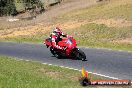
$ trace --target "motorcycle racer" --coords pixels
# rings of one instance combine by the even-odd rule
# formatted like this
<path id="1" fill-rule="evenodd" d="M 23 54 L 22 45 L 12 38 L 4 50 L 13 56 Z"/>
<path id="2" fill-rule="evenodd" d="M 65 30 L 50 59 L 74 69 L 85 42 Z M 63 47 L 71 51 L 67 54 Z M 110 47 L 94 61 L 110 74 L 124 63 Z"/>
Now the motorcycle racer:
<path id="1" fill-rule="evenodd" d="M 49 46 L 51 54 L 55 56 L 55 57 L 61 59 L 59 58 L 66 57 L 73 59 L 78 59 L 84 61 L 86 60 L 86 56 L 85 54 L 81 49 L 77 48 L 76 40 L 71 36 L 68 35 L 63 33 L 59 28 L 60 27 L 56 27 L 52 32 L 50 36 L 50 39 L 49 37 L 45 39 L 44 43 L 48 49 Z M 65 37 L 67 38 L 62 38 Z M 62 36 L 64 37 L 61 37 Z"/>
<path id="2" fill-rule="evenodd" d="M 54 27 L 56 28 L 52 30 L 54 31 L 51 33 L 51 37 L 50 35 L 52 42 L 51 40 L 53 47 L 55 47 L 57 49 L 63 50 L 65 49 L 57 44 L 61 39 L 60 37 L 63 36 L 64 37 L 68 37 L 68 35 L 63 33 L 59 27 Z"/>

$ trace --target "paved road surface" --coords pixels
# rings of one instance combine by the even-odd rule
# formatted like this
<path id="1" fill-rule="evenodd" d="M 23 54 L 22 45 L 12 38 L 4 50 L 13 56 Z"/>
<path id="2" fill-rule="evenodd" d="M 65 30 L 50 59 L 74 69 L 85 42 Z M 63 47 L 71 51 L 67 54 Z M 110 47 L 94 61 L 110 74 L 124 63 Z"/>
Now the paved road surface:
<path id="1" fill-rule="evenodd" d="M 6 55 L 20 58 L 32 60 L 36 61 L 40 61 L 44 63 L 49 63 L 51 64 L 65 66 L 74 68 L 79 69 L 81 69 L 82 66 L 84 66 L 86 70 L 97 73 L 114 77 L 121 79 L 128 79 L 132 80 L 132 52 L 126 52 L 112 51 L 104 49 L 93 49 L 89 48 L 89 49 L 84 48 L 80 48 L 86 53 L 87 57 L 87 60 L 89 60 L 84 62 L 80 60 L 62 59 L 57 59 L 51 55 L 50 51 L 44 45 L 40 44 L 29 44 L 21 43 L 23 44 L 13 43 L 8 43 L 0 42 L 0 55 Z"/>

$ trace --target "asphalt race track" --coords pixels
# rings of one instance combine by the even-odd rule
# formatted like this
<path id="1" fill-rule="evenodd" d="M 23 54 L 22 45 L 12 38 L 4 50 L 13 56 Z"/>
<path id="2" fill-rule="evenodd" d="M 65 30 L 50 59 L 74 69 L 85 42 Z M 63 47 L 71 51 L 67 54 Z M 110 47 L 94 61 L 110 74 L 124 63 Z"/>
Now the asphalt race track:
<path id="1" fill-rule="evenodd" d="M 112 50 L 103 49 L 81 48 L 85 53 L 87 55 L 87 59 L 88 61 L 75 60 L 67 59 L 58 59 L 52 56 L 52 55 L 48 49 L 42 44 L 36 44 L 18 43 L 10 43 L 0 42 L 0 55 L 4 55 L 16 57 L 20 58 L 25 59 L 36 61 L 41 61 L 42 63 L 46 63 L 63 66 L 70 67 L 77 69 L 81 69 L 83 65 L 85 69 L 91 72 L 92 72 L 105 75 L 112 77 L 115 77 L 121 79 L 128 79 L 132 80 L 132 52 L 127 52 L 123 51 L 121 52 Z"/>

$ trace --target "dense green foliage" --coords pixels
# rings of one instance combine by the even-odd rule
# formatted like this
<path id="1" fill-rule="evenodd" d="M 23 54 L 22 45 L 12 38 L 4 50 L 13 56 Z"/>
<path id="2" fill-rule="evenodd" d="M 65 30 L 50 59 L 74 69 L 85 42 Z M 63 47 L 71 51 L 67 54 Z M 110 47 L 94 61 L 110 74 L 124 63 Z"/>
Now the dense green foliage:
<path id="1" fill-rule="evenodd" d="M 15 14 L 16 12 L 16 8 L 13 2 L 13 0 L 1 0 L 0 3 L 0 16 L 5 15 Z"/>
<path id="2" fill-rule="evenodd" d="M 35 7 L 41 7 L 42 10 L 43 8 L 43 3 L 42 5 L 41 1 L 37 0 L 0 0 L 0 16 L 7 15 L 16 15 L 17 13 L 27 10 L 28 9 L 32 10 L 30 9 L 35 9 Z"/>

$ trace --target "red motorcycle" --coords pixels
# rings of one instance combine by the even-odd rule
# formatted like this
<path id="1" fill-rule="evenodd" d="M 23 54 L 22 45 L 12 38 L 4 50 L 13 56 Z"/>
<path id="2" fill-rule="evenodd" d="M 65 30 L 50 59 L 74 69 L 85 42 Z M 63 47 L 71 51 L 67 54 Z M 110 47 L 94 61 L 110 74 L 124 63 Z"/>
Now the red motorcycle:
<path id="1" fill-rule="evenodd" d="M 51 38 L 48 38 L 46 39 L 44 44 L 46 44 L 47 48 L 50 47 L 50 50 L 53 55 L 57 58 L 68 57 L 74 59 L 79 59 L 83 61 L 87 60 L 86 59 L 86 56 L 84 52 L 78 48 L 77 47 L 76 40 L 72 37 L 63 38 L 65 37 L 59 39 L 61 40 L 58 42 L 58 45 L 65 48 L 64 50 L 57 49 L 53 47 L 51 42 Z"/>

